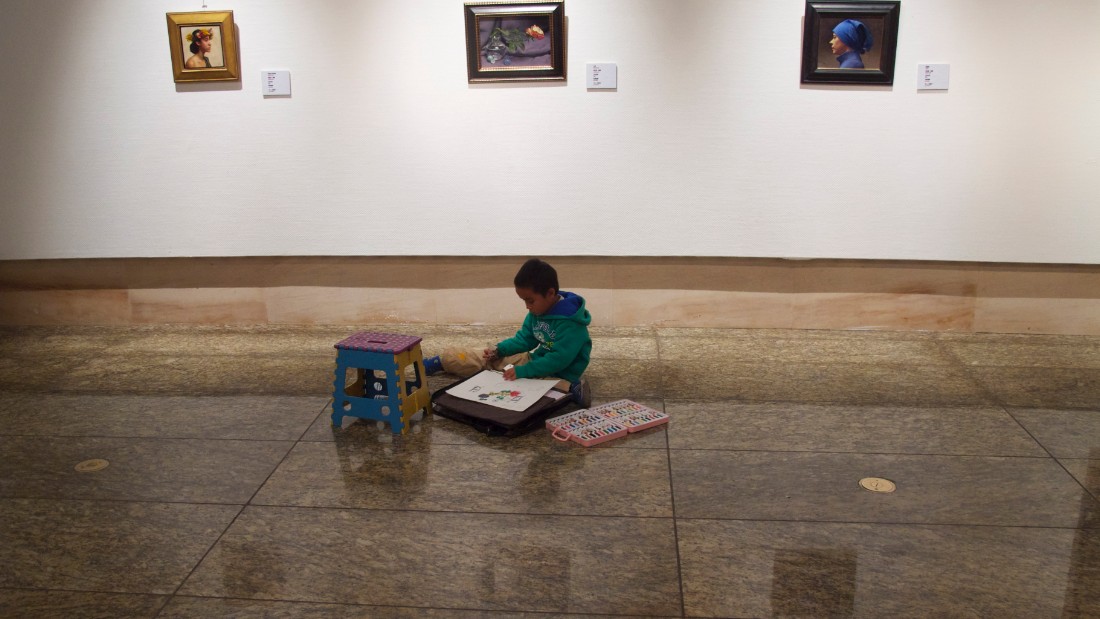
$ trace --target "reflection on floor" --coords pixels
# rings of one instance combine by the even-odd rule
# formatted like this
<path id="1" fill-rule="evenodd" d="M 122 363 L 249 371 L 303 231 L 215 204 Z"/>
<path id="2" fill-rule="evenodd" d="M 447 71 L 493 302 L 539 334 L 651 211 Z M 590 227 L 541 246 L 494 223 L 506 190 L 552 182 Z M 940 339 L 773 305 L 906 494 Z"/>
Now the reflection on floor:
<path id="1" fill-rule="evenodd" d="M 553 441 L 545 430 L 517 439 L 488 439 L 451 420 L 428 416 L 405 437 L 350 419 L 334 430 L 327 412 L 335 356 L 332 344 L 362 327 L 288 327 L 8 328 L 0 330 L 0 617 L 492 617 L 594 615 L 721 617 L 804 616 L 1100 617 L 1100 337 L 703 329 L 595 329 L 590 379 L 597 402 L 627 397 L 668 412 L 672 423 L 593 448 Z M 479 345 L 511 334 L 506 328 L 387 326 L 375 329 L 422 335 L 427 354 L 451 345 Z M 857 484 L 864 477 L 883 477 L 898 485 L 894 493 L 870 493 Z M 101 471 L 77 472 L 74 465 L 94 458 L 109 462 Z M 433 376 L 433 390 L 449 381 Z"/>

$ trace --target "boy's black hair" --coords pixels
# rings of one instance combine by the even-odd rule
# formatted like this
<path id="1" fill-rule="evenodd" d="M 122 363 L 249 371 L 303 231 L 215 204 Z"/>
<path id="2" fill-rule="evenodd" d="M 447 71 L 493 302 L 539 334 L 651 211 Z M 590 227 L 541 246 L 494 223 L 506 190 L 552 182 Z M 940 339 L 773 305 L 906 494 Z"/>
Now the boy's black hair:
<path id="1" fill-rule="evenodd" d="M 552 288 L 555 292 L 560 292 L 556 270 L 549 264 L 537 258 L 531 258 L 521 266 L 514 279 L 514 287 L 519 288 L 527 288 L 540 295 L 546 295 Z"/>

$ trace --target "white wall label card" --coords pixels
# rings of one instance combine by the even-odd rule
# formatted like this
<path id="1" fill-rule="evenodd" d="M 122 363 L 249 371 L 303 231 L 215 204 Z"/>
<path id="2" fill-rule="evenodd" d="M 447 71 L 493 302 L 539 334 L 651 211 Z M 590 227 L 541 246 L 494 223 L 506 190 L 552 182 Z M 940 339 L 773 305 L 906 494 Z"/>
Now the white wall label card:
<path id="1" fill-rule="evenodd" d="M 290 75 L 290 71 L 262 71 L 262 91 L 264 96 L 290 96 L 291 92 Z"/>
<path id="2" fill-rule="evenodd" d="M 949 82 L 949 64 L 918 64 L 918 90 L 947 90 Z"/>
<path id="3" fill-rule="evenodd" d="M 592 89 L 613 89 L 617 88 L 617 65 L 614 63 L 590 63 L 586 65 L 586 76 L 587 88 Z"/>

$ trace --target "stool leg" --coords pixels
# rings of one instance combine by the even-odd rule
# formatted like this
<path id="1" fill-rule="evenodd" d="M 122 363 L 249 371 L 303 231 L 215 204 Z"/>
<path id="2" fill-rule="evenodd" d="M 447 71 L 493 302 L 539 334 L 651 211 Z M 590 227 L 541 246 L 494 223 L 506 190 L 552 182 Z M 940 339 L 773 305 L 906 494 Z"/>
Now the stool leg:
<path id="1" fill-rule="evenodd" d="M 404 399 L 404 395 L 403 391 L 404 387 L 403 370 L 395 358 L 395 363 L 392 371 L 388 373 L 389 398 L 388 402 L 389 408 L 389 413 L 388 420 L 390 424 L 391 430 L 394 434 L 403 434 L 407 429 L 403 417 L 402 403 Z"/>
<path id="2" fill-rule="evenodd" d="M 345 395 L 345 380 L 347 365 L 341 364 L 338 359 L 336 366 L 334 384 L 331 420 L 333 426 L 339 427 L 342 423 L 343 413 L 343 399 Z"/>

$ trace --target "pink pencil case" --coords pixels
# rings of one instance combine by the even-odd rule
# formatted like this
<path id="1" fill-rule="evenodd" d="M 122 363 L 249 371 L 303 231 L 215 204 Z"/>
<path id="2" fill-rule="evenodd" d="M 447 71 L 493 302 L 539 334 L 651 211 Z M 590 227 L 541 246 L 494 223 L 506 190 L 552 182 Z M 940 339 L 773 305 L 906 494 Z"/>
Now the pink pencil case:
<path id="1" fill-rule="evenodd" d="M 546 425 L 556 440 L 563 441 L 573 440 L 587 447 L 621 437 L 631 433 L 669 422 L 669 415 L 629 400 L 620 400 L 596 407 L 576 411 L 546 420 Z"/>

